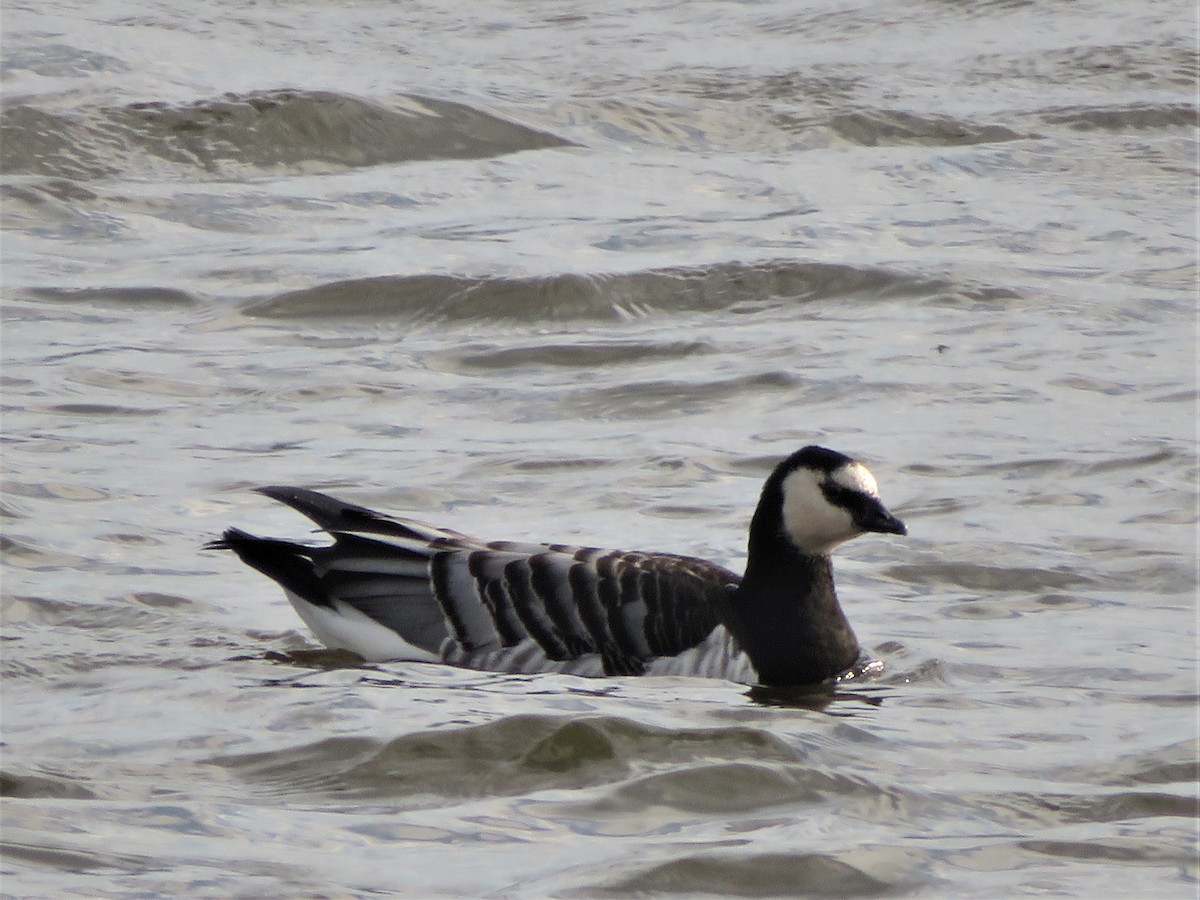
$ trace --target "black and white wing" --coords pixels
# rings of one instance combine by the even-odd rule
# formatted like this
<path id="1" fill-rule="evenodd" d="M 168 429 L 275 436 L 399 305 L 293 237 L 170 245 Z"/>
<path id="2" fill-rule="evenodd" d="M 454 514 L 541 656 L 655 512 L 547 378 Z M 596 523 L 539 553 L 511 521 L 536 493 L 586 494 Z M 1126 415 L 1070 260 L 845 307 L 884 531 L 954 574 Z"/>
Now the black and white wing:
<path id="1" fill-rule="evenodd" d="M 722 675 L 738 652 L 718 625 L 717 610 L 740 580 L 736 573 L 702 560 L 669 554 L 613 551 L 569 546 L 480 541 L 456 532 L 405 519 L 390 517 L 304 489 L 271 486 L 260 491 L 302 512 L 334 538 L 333 545 L 318 547 L 255 537 L 231 528 L 215 546 L 236 551 L 244 561 L 280 583 L 305 622 L 325 644 L 358 652 L 366 658 L 440 661 L 472 668 L 516 672 L 556 671 L 588 675 L 641 674 L 647 670 L 688 674 L 704 665 Z M 697 659 L 701 651 L 721 658 Z"/>

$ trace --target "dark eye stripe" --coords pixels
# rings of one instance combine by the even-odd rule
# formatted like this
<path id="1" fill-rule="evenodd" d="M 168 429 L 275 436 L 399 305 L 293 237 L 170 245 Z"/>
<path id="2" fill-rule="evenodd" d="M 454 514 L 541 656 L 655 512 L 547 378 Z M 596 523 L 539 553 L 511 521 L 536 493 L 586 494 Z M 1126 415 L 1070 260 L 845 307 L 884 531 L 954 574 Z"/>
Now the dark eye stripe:
<path id="1" fill-rule="evenodd" d="M 858 502 L 856 498 L 863 498 L 864 496 L 861 492 L 848 488 L 832 481 L 825 481 L 819 486 L 827 501 L 836 506 L 847 508 L 853 508 Z"/>
<path id="2" fill-rule="evenodd" d="M 864 512 L 879 504 L 876 499 L 860 491 L 840 485 L 832 481 L 821 484 L 821 491 L 828 502 L 832 505 L 846 510 L 856 519 Z"/>

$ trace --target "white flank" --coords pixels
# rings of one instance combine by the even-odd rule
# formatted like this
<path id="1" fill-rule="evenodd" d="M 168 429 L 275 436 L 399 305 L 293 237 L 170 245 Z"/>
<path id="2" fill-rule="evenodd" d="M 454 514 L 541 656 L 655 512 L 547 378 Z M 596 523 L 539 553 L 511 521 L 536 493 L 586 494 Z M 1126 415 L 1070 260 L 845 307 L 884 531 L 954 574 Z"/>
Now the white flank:
<path id="1" fill-rule="evenodd" d="M 330 649 L 349 650 L 372 662 L 397 661 L 442 662 L 440 656 L 410 644 L 397 633 L 350 606 L 336 601 L 333 609 L 313 604 L 287 590 L 286 595 L 297 613 L 318 639 Z"/>
<path id="2" fill-rule="evenodd" d="M 644 676 L 682 676 L 721 679 L 746 684 L 754 684 L 758 681 L 757 673 L 747 656 L 736 645 L 732 637 L 724 626 L 718 625 L 702 643 L 676 656 L 655 658 L 647 665 Z"/>
<path id="3" fill-rule="evenodd" d="M 511 647 L 474 651 L 467 651 L 451 638 L 443 642 L 441 660 L 449 664 L 474 669 L 519 674 L 557 673 L 589 677 L 604 677 L 602 660 L 599 654 L 592 653 L 568 660 L 549 660 L 542 648 L 532 639 L 528 638 Z"/>

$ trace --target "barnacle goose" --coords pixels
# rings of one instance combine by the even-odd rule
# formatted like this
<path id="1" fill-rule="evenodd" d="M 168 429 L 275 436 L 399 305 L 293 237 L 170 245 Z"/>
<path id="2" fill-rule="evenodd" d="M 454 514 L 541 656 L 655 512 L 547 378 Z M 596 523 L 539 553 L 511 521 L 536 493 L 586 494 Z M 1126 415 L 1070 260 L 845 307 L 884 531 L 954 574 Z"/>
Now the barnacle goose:
<path id="1" fill-rule="evenodd" d="M 447 663 L 468 668 L 519 673 L 558 672 L 589 676 L 675 674 L 771 685 L 812 684 L 852 672 L 866 660 L 836 597 L 829 552 L 838 544 L 866 532 L 905 535 L 906 526 L 880 503 L 875 480 L 863 464 L 829 449 L 809 445 L 780 462 L 766 481 L 750 526 L 745 575 L 700 559 L 665 553 L 616 551 L 563 545 L 484 541 L 405 518 L 392 517 L 306 489 L 275 486 L 258 491 L 303 513 L 334 538 L 333 544 L 319 547 L 251 535 L 233 527 L 206 549 L 232 550 L 242 561 L 278 582 L 301 618 L 327 647 L 350 650 L 370 661 L 399 660 Z"/>

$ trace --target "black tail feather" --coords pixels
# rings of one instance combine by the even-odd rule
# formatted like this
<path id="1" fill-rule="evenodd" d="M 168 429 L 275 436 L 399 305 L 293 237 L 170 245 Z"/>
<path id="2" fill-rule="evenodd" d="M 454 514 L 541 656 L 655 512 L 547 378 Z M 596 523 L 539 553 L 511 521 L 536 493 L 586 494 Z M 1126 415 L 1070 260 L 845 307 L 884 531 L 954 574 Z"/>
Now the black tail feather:
<path id="1" fill-rule="evenodd" d="M 327 532 L 353 532 L 373 534 L 419 540 L 425 540 L 424 536 L 398 521 L 365 507 L 343 501 L 309 489 L 286 486 L 266 486 L 255 489 L 260 493 L 291 507 L 307 517 Z"/>
<path id="2" fill-rule="evenodd" d="M 256 488 L 257 492 L 287 505 L 309 518 L 325 530 L 352 530 L 380 520 L 381 516 L 368 508 L 349 503 L 309 489 L 286 486 L 267 486 Z"/>
<path id="3" fill-rule="evenodd" d="M 313 568 L 313 548 L 285 540 L 262 538 L 232 527 L 225 531 L 221 538 L 204 544 L 204 550 L 229 550 L 235 553 L 244 563 L 276 581 L 286 589 L 319 606 L 331 606 L 330 598 Z"/>

